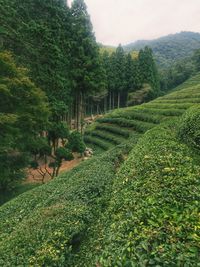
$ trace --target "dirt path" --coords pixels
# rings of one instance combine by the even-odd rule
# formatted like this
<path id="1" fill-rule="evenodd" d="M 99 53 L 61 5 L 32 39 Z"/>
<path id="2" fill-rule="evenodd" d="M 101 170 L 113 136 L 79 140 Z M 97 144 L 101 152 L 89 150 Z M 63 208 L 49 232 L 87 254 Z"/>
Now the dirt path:
<path id="1" fill-rule="evenodd" d="M 74 157 L 74 159 L 70 161 L 64 161 L 61 167 L 60 172 L 60 173 L 65 172 L 72 170 L 72 169 L 80 164 L 83 160 L 83 159 L 79 157 L 79 156 L 75 154 Z M 27 178 L 24 182 L 25 184 L 32 183 L 42 183 L 42 177 L 38 172 L 37 170 L 29 170 L 27 171 L 28 175 Z M 51 180 L 51 177 L 47 174 L 46 173 L 44 180 L 45 183 Z M 48 170 L 50 171 L 49 167 Z M 45 165 L 41 166 L 44 167 L 44 166 Z"/>

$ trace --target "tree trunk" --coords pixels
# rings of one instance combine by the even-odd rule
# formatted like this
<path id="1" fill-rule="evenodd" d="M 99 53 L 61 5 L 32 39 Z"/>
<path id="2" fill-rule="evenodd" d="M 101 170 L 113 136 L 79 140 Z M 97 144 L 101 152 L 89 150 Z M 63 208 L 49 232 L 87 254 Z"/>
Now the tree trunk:
<path id="1" fill-rule="evenodd" d="M 76 107 L 76 117 L 77 119 L 76 124 L 76 128 L 78 132 L 80 129 L 80 94 L 81 93 L 77 92 L 77 96 Z"/>
<path id="2" fill-rule="evenodd" d="M 120 92 L 118 92 L 118 110 L 120 107 Z"/>
<path id="3" fill-rule="evenodd" d="M 106 111 L 107 105 L 107 95 L 104 99 L 104 113 L 106 113 L 107 109 Z"/>
<path id="4" fill-rule="evenodd" d="M 81 92 L 80 95 L 80 121 L 81 119 L 80 123 L 81 121 L 80 126 L 81 134 L 83 134 L 84 119 L 85 115 L 85 106 L 84 101 L 85 103 L 84 93 Z"/>
<path id="5" fill-rule="evenodd" d="M 115 96 L 113 91 L 113 109 L 115 109 Z"/>
<path id="6" fill-rule="evenodd" d="M 112 93 L 110 91 L 109 96 L 109 110 L 113 109 L 112 108 Z"/>

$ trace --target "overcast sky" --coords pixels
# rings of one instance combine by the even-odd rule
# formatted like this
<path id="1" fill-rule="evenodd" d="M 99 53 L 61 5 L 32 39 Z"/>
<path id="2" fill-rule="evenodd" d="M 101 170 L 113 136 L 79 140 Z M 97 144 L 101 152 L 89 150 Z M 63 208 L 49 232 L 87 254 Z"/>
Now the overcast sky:
<path id="1" fill-rule="evenodd" d="M 200 0 L 85 0 L 90 15 L 97 41 L 107 45 L 111 45 L 126 44 L 137 40 L 146 39 L 152 39 L 172 33 L 183 31 L 191 31 L 200 32 Z"/>

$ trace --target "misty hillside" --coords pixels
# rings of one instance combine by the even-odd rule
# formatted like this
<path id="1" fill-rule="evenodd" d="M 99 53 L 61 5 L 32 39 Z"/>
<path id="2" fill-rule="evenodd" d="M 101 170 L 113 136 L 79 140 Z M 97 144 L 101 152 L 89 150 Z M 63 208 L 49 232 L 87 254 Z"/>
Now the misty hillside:
<path id="1" fill-rule="evenodd" d="M 146 46 L 147 46 L 151 47 L 154 53 L 158 63 L 163 67 L 167 67 L 175 62 L 175 61 L 183 59 L 187 57 L 190 57 L 196 49 L 200 48 L 200 33 L 188 32 L 180 32 L 182 33 L 172 34 L 153 40 L 142 40 L 134 42 L 129 44 L 124 47 L 127 52 L 133 51 L 134 50 L 138 50 L 138 51 Z"/>

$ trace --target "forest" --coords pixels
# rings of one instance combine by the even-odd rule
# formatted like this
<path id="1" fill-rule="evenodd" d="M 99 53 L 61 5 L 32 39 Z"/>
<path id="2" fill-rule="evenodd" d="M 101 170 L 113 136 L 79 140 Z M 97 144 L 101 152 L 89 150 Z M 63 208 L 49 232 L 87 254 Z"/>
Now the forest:
<path id="1" fill-rule="evenodd" d="M 115 108 L 123 107 L 136 102 L 133 93 L 142 90 L 142 97 L 139 101 L 146 101 L 154 98 L 160 94 L 160 87 L 158 73 L 151 49 L 147 47 L 141 50 L 136 58 L 126 53 L 121 45 L 111 54 L 106 51 L 101 53 L 93 32 L 91 21 L 84 2 L 80 0 L 74 1 L 71 8 L 63 1 L 28 1 L 19 3 L 14 1 L 1 1 L 1 52 L 0 56 L 1 72 L 1 151 L 1 158 L 7 159 L 1 162 L 2 173 L 0 181 L 0 186 L 3 190 L 12 186 L 12 182 L 23 176 L 22 170 L 27 166 L 36 169 L 43 177 L 47 174 L 53 177 L 57 176 L 63 160 L 71 160 L 74 152 L 83 153 L 85 148 L 82 138 L 85 117 L 104 113 Z M 42 171 L 39 161 L 42 159 L 45 166 Z M 70 128 L 78 131 L 70 134 Z"/>
<path id="2" fill-rule="evenodd" d="M 200 110 L 200 33 L 185 32 L 160 38 L 153 41 L 141 41 L 125 46 L 121 44 L 115 47 L 100 44 L 96 39 L 90 15 L 84 0 L 74 0 L 70 6 L 66 0 L 28 0 L 24 1 L 10 0 L 0 0 L 0 211 L 0 266 L 71 266 L 95 267 L 184 266 L 199 267 L 199 212 L 200 130 L 199 126 Z M 63 169 L 66 164 L 72 164 L 69 169 Z"/>

